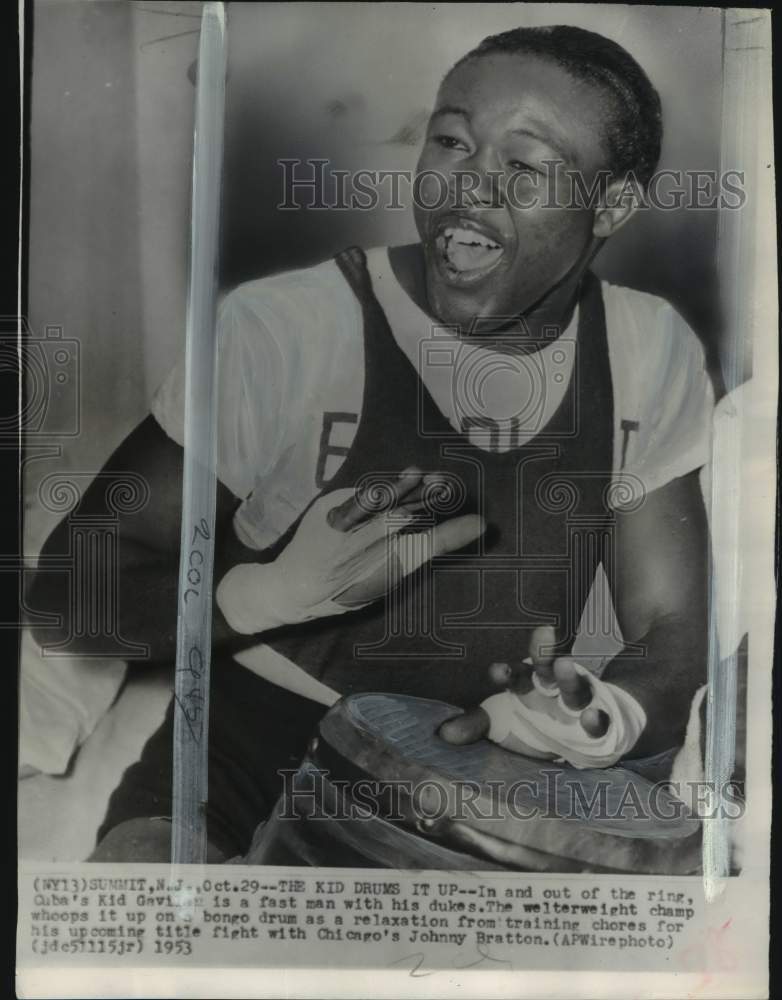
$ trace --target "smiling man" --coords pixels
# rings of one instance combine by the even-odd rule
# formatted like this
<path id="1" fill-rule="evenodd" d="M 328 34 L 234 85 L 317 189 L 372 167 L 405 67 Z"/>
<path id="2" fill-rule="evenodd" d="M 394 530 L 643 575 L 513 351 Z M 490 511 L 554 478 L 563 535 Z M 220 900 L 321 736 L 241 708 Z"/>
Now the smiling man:
<path id="1" fill-rule="evenodd" d="M 563 26 L 510 31 L 487 39 L 452 68 L 440 87 L 418 167 L 417 244 L 364 251 L 353 248 L 320 265 L 247 283 L 226 296 L 220 312 L 218 541 L 211 706 L 209 833 L 213 860 L 243 853 L 282 788 L 277 770 L 297 765 L 324 709 L 343 694 L 374 690 L 439 698 L 467 711 L 444 725 L 442 738 L 461 744 L 485 736 L 517 752 L 585 767 L 671 753 L 681 744 L 693 694 L 705 680 L 707 530 L 696 472 L 708 458 L 713 397 L 699 342 L 669 304 L 659 298 L 599 281 L 588 268 L 602 244 L 633 215 L 633 203 L 619 196 L 630 176 L 643 187 L 656 167 L 661 139 L 660 100 L 642 70 L 620 46 L 592 32 Z M 138 471 L 150 482 L 150 505 L 122 522 L 120 632 L 127 640 L 148 643 L 153 660 L 174 659 L 183 430 L 184 367 L 180 364 L 158 392 L 151 416 L 117 449 L 104 472 Z M 168 858 L 173 708 L 111 799 L 96 860 Z M 611 586 L 621 653 L 582 661 L 571 654 L 591 586 L 601 564 Z M 59 612 L 68 628 L 66 597 L 41 575 L 34 606 Z M 600 198 L 572 200 L 572 177 Z M 66 535 L 58 531 L 45 551 L 62 550 Z M 84 499 L 84 511 L 102 503 L 98 491 Z"/>
<path id="2" fill-rule="evenodd" d="M 611 100 L 604 87 L 586 85 L 564 59 L 554 62 L 537 54 L 547 47 L 534 45 L 514 51 L 511 37 L 506 42 L 489 40 L 453 68 L 442 85 L 418 169 L 445 178 L 466 171 L 474 185 L 460 184 L 466 201 L 473 200 L 474 212 L 452 211 L 450 205 L 436 212 L 418 208 L 417 220 L 424 250 L 428 309 L 440 320 L 470 325 L 476 316 L 525 315 L 545 297 L 552 320 L 564 322 L 578 280 L 595 250 L 595 239 L 607 237 L 623 220 L 623 214 L 594 216 L 593 210 L 575 211 L 569 202 L 557 207 L 557 190 L 540 190 L 539 179 L 559 166 L 589 179 L 613 166 L 607 124 Z M 647 94 L 646 142 L 659 142 L 659 109 Z M 421 202 L 429 194 L 422 183 Z M 506 205 L 501 205 L 504 186 L 507 190 Z M 646 163 L 631 165 L 645 171 Z"/>

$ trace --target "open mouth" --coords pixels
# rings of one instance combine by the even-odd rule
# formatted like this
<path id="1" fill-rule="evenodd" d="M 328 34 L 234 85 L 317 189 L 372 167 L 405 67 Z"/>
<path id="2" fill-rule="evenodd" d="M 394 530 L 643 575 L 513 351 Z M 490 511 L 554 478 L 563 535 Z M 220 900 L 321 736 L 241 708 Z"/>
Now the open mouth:
<path id="1" fill-rule="evenodd" d="M 504 252 L 503 246 L 484 233 L 475 229 L 455 225 L 444 228 L 435 240 L 439 260 L 447 276 L 452 280 L 459 282 L 471 282 L 487 275 L 500 261 Z"/>

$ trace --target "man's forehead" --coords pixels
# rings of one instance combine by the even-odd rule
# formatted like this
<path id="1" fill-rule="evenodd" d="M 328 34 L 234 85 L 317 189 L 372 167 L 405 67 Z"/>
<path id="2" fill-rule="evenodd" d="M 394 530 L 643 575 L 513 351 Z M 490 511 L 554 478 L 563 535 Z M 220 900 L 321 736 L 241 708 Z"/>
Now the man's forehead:
<path id="1" fill-rule="evenodd" d="M 598 89 L 576 79 L 569 71 L 550 60 L 533 55 L 500 53 L 478 57 L 460 65 L 445 78 L 438 92 L 431 118 L 437 119 L 447 114 L 457 115 L 469 123 L 485 118 L 498 118 L 508 131 L 544 139 L 577 160 L 575 148 L 586 142 L 596 150 L 601 144 L 597 136 L 601 129 L 604 99 Z"/>
<path id="2" fill-rule="evenodd" d="M 463 107 L 473 115 L 488 103 L 507 106 L 511 109 L 522 104 L 534 104 L 542 109 L 571 101 L 579 96 L 586 105 L 597 95 L 591 87 L 587 87 L 565 68 L 546 58 L 531 54 L 494 53 L 473 58 L 455 68 L 445 77 L 438 91 L 436 108 L 445 103 Z"/>

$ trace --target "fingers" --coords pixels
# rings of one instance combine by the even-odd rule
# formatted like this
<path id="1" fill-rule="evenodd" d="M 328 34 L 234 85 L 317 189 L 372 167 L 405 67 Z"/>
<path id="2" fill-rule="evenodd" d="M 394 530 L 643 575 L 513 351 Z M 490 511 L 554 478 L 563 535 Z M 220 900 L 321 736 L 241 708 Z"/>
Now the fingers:
<path id="1" fill-rule="evenodd" d="M 341 504 L 330 509 L 327 514 L 327 523 L 333 528 L 337 530 L 344 531 L 348 530 L 361 520 L 367 513 L 361 507 L 355 492 L 354 494 Z"/>
<path id="2" fill-rule="evenodd" d="M 524 694 L 532 689 L 531 668 L 526 664 L 510 664 L 506 662 L 495 662 L 490 665 L 488 672 L 490 681 L 498 687 L 508 689 L 518 694 Z"/>
<path id="3" fill-rule="evenodd" d="M 574 711 L 586 708 L 592 700 L 592 691 L 588 679 L 576 671 L 575 665 L 571 658 L 563 657 L 557 659 L 553 665 L 553 673 L 555 681 L 558 685 L 563 702 L 566 707 Z"/>
<path id="4" fill-rule="evenodd" d="M 393 487 L 393 500 L 378 511 L 370 496 L 373 486 L 369 484 L 359 491 L 334 491 L 348 494 L 346 498 L 329 510 L 326 515 L 327 523 L 333 528 L 350 535 L 335 564 L 342 564 L 349 560 L 361 560 L 363 552 L 376 542 L 399 532 L 410 525 L 418 514 L 428 509 L 425 497 L 439 484 L 447 481 L 437 472 L 424 475 L 417 467 L 411 466 L 398 475 Z M 422 553 L 421 563 L 430 557 Z M 344 572 L 348 568 L 341 565 L 340 570 Z M 444 541 L 448 543 L 447 533 Z"/>
<path id="5" fill-rule="evenodd" d="M 342 503 L 329 510 L 327 514 L 327 523 L 333 528 L 337 530 L 346 531 L 357 523 L 366 512 L 362 509 L 355 493 Z"/>
<path id="6" fill-rule="evenodd" d="M 341 605 L 351 608 L 361 607 L 384 596 L 388 589 L 389 582 L 387 566 L 383 565 L 353 584 L 349 585 L 343 590 L 334 596 L 334 600 Z"/>
<path id="7" fill-rule="evenodd" d="M 533 664 L 533 669 L 539 680 L 544 686 L 551 687 L 556 683 L 553 667 L 554 654 L 552 649 L 556 644 L 556 634 L 553 626 L 539 626 L 533 631 L 530 641 L 529 654 Z"/>
<path id="8" fill-rule="evenodd" d="M 355 491 L 347 499 L 330 510 L 327 515 L 327 521 L 332 528 L 343 531 L 348 531 L 360 524 L 370 520 L 377 516 L 379 512 L 373 509 L 369 496 L 371 485 L 360 491 Z M 395 500 L 391 507 L 399 505 L 414 489 L 420 485 L 423 475 L 422 471 L 416 467 L 412 466 L 400 473 L 394 484 L 394 490 Z"/>
<path id="9" fill-rule="evenodd" d="M 423 531 L 398 534 L 405 523 L 403 516 L 404 509 L 400 507 L 395 524 L 387 522 L 384 516 L 378 516 L 350 534 L 341 547 L 342 558 L 336 559 L 331 569 L 331 578 L 340 589 L 334 594 L 341 604 L 352 606 L 369 602 L 383 595 L 403 577 L 412 573 L 435 556 L 462 548 L 478 537 L 485 529 L 485 521 L 476 515 L 465 515 Z"/>
<path id="10" fill-rule="evenodd" d="M 412 514 L 428 509 L 424 497 L 441 483 L 445 485 L 447 481 L 441 474 L 436 472 L 424 474 L 418 467 L 410 466 L 398 475 L 393 485 L 393 501 L 380 511 L 371 501 L 372 484 L 368 484 L 329 511 L 327 518 L 329 525 L 337 530 L 348 531 L 394 509 L 404 510 Z"/>
<path id="11" fill-rule="evenodd" d="M 534 669 L 524 662 L 520 664 L 515 664 L 510 667 L 510 677 L 507 687 L 518 696 L 522 696 L 528 694 L 533 688 L 532 674 Z"/>
<path id="12" fill-rule="evenodd" d="M 438 472 L 424 474 L 421 480 L 404 496 L 399 505 L 411 513 L 416 514 L 426 512 L 431 514 L 431 503 L 433 498 L 437 496 L 438 487 L 448 489 L 448 479 Z"/>
<path id="13" fill-rule="evenodd" d="M 463 745 L 473 743 L 487 735 L 490 727 L 490 719 L 484 708 L 478 707 L 441 724 L 439 734 L 445 742 L 455 745 Z"/>
<path id="14" fill-rule="evenodd" d="M 431 537 L 432 558 L 458 550 L 473 542 L 486 531 L 486 522 L 480 515 L 470 514 L 452 518 L 421 533 Z"/>
<path id="15" fill-rule="evenodd" d="M 573 712 L 581 710 L 580 719 L 582 727 L 588 735 L 594 738 L 602 737 L 609 730 L 610 718 L 604 710 L 590 707 L 593 695 L 588 677 L 579 674 L 572 659 L 564 657 L 556 660 L 554 664 L 554 673 L 564 705 Z"/>
<path id="16" fill-rule="evenodd" d="M 587 734 L 595 739 L 604 736 L 608 730 L 610 723 L 610 717 L 604 710 L 592 708 L 587 708 L 582 714 L 580 720 L 582 726 Z"/>
<path id="17" fill-rule="evenodd" d="M 508 662 L 495 662 L 490 665 L 488 671 L 491 682 L 499 687 L 508 687 L 513 679 L 513 670 Z"/>
<path id="18" fill-rule="evenodd" d="M 484 519 L 477 515 L 462 515 L 422 531 L 397 534 L 393 546 L 388 546 L 386 551 L 398 561 L 399 576 L 406 576 L 416 571 L 425 563 L 438 556 L 459 550 L 477 539 L 485 531 L 486 525 Z M 388 545 L 386 538 L 382 538 L 375 543 L 383 547 Z"/>

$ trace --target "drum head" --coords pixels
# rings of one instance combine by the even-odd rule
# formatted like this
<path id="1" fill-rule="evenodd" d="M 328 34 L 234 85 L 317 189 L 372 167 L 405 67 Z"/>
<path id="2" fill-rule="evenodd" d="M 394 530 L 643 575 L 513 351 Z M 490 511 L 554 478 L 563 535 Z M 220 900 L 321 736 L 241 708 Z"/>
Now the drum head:
<path id="1" fill-rule="evenodd" d="M 677 875 L 697 873 L 701 863 L 701 828 L 684 803 L 640 775 L 622 767 L 583 770 L 513 754 L 484 739 L 467 746 L 450 746 L 437 735 L 440 724 L 461 710 L 442 702 L 397 695 L 366 693 L 343 698 L 321 721 L 312 761 L 329 772 L 330 780 L 361 780 L 395 789 L 398 816 L 391 818 L 412 830 L 420 828 L 420 817 L 444 815 L 512 843 L 562 859 L 562 870 L 597 871 Z"/>

